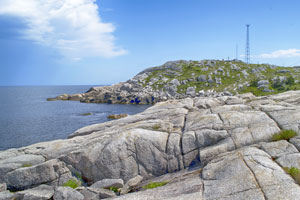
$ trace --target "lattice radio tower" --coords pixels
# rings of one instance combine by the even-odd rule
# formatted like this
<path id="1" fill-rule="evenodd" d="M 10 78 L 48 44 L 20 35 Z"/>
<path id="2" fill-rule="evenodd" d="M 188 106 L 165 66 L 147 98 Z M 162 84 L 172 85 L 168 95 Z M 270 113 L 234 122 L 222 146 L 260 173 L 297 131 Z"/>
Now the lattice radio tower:
<path id="1" fill-rule="evenodd" d="M 245 58 L 245 61 L 248 65 L 250 62 L 250 49 L 249 34 L 249 30 L 250 24 L 247 24 L 246 27 L 247 27 L 246 42 Z"/>

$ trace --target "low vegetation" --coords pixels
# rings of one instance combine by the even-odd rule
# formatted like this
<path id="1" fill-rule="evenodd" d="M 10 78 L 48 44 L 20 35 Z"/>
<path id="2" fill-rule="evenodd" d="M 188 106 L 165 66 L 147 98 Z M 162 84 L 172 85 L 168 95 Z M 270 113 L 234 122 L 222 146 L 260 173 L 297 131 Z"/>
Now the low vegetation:
<path id="1" fill-rule="evenodd" d="M 154 188 L 163 186 L 167 184 L 169 182 L 165 181 L 161 181 L 163 182 L 151 182 L 148 184 L 142 187 L 145 189 L 153 189 Z"/>
<path id="2" fill-rule="evenodd" d="M 117 193 L 121 190 L 119 188 L 115 187 L 109 187 L 108 189 L 116 193 Z"/>
<path id="3" fill-rule="evenodd" d="M 152 129 L 156 131 L 160 129 L 161 127 L 161 126 L 157 124 L 153 126 Z"/>
<path id="4" fill-rule="evenodd" d="M 79 186 L 80 186 L 78 182 L 77 181 L 73 179 L 69 179 L 66 183 L 63 184 L 64 187 L 70 187 L 74 189 L 78 187 Z"/>
<path id="5" fill-rule="evenodd" d="M 297 134 L 295 131 L 291 130 L 284 130 L 280 131 L 280 132 L 273 135 L 272 137 L 272 141 L 286 140 L 290 140 L 289 139 L 294 137 L 298 135 Z"/>
<path id="6" fill-rule="evenodd" d="M 93 114 L 90 112 L 86 113 L 81 114 L 81 116 L 88 116 Z"/>
<path id="7" fill-rule="evenodd" d="M 22 167 L 31 167 L 33 165 L 31 164 L 23 164 Z"/>
<path id="8" fill-rule="evenodd" d="M 298 168 L 294 167 L 288 168 L 289 167 L 285 167 L 283 168 L 286 172 L 287 173 L 292 176 L 296 183 L 300 185 L 300 170 Z"/>
<path id="9" fill-rule="evenodd" d="M 148 85 L 152 80 L 157 79 L 150 86 L 155 90 L 159 90 L 164 88 L 168 83 L 174 79 L 177 79 L 181 84 L 177 86 L 177 93 L 185 94 L 187 87 L 195 87 L 197 92 L 201 90 L 214 90 L 218 92 L 228 91 L 234 94 L 251 92 L 255 95 L 258 96 L 274 94 L 290 90 L 300 90 L 299 77 L 300 69 L 293 67 L 283 67 L 266 64 L 249 64 L 239 61 L 223 61 L 219 60 L 211 61 L 207 61 L 202 62 L 194 61 L 188 63 L 183 61 L 178 64 L 180 70 L 164 69 L 158 69 L 151 72 L 143 84 L 144 86 Z M 259 87 L 257 83 L 261 80 L 268 80 L 269 84 L 264 87 Z M 198 77 L 202 75 L 206 77 L 206 81 L 199 81 Z M 216 79 L 220 79 L 220 83 L 217 83 Z M 186 81 L 183 85 L 182 81 Z M 209 78 L 212 81 L 208 81 Z"/>

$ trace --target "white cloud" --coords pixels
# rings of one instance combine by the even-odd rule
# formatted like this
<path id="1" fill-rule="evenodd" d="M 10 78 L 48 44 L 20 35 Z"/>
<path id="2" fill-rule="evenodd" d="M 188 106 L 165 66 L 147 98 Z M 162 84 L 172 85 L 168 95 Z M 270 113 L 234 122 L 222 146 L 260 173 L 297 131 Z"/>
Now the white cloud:
<path id="1" fill-rule="evenodd" d="M 49 0 L 45 1 L 41 0 L 0 0 L 0 15 L 6 15 L 19 17 L 27 24 L 27 29 L 22 30 L 24 39 L 29 39 L 39 44 L 58 49 L 63 55 L 74 60 L 78 60 L 83 57 L 93 57 L 97 56 L 108 57 L 112 57 L 122 55 L 127 53 L 127 51 L 115 45 L 115 37 L 112 35 L 115 30 L 115 26 L 110 23 L 106 23 L 102 22 L 98 12 L 99 10 L 95 0 Z"/>
<path id="2" fill-rule="evenodd" d="M 257 55 L 254 57 L 261 58 L 285 58 L 300 57 L 300 49 L 288 49 L 286 50 L 280 50 L 274 51 L 270 53 L 268 53 Z"/>

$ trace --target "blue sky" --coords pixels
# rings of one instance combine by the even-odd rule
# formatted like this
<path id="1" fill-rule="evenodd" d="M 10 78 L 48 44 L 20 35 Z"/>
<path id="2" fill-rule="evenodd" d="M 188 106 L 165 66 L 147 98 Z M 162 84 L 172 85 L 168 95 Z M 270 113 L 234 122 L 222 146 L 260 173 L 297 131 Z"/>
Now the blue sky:
<path id="1" fill-rule="evenodd" d="M 171 0 L 82 0 L 0 0 L 0 85 L 63 85 L 110 84 L 127 80 L 145 68 L 160 65 L 167 61 L 182 59 L 191 60 L 236 58 L 236 44 L 239 50 L 239 59 L 243 60 L 246 40 L 246 24 L 250 23 L 250 47 L 252 63 L 268 63 L 287 66 L 294 65 L 300 65 L 300 14 L 299 10 L 300 2 L 295 0 Z"/>

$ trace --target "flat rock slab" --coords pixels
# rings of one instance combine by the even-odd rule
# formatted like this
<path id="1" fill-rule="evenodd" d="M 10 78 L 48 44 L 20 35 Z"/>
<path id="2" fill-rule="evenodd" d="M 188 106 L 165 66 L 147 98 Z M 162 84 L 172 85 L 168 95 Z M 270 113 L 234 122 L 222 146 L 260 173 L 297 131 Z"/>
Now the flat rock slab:
<path id="1" fill-rule="evenodd" d="M 203 169 L 204 195 L 205 199 L 281 199 L 295 200 L 300 198 L 300 188 L 289 175 L 287 175 L 281 167 L 276 163 L 272 159 L 268 154 L 261 150 L 251 147 L 250 147 L 222 155 L 212 161 Z"/>
<path id="2" fill-rule="evenodd" d="M 16 195 L 6 190 L 7 191 L 4 191 L 0 192 L 0 199 L 3 200 L 12 200 L 16 198 Z"/>
<path id="3" fill-rule="evenodd" d="M 118 189 L 123 187 L 124 185 L 124 181 L 121 179 L 105 179 L 98 181 L 89 187 L 94 188 L 108 188 L 113 187 Z"/>

